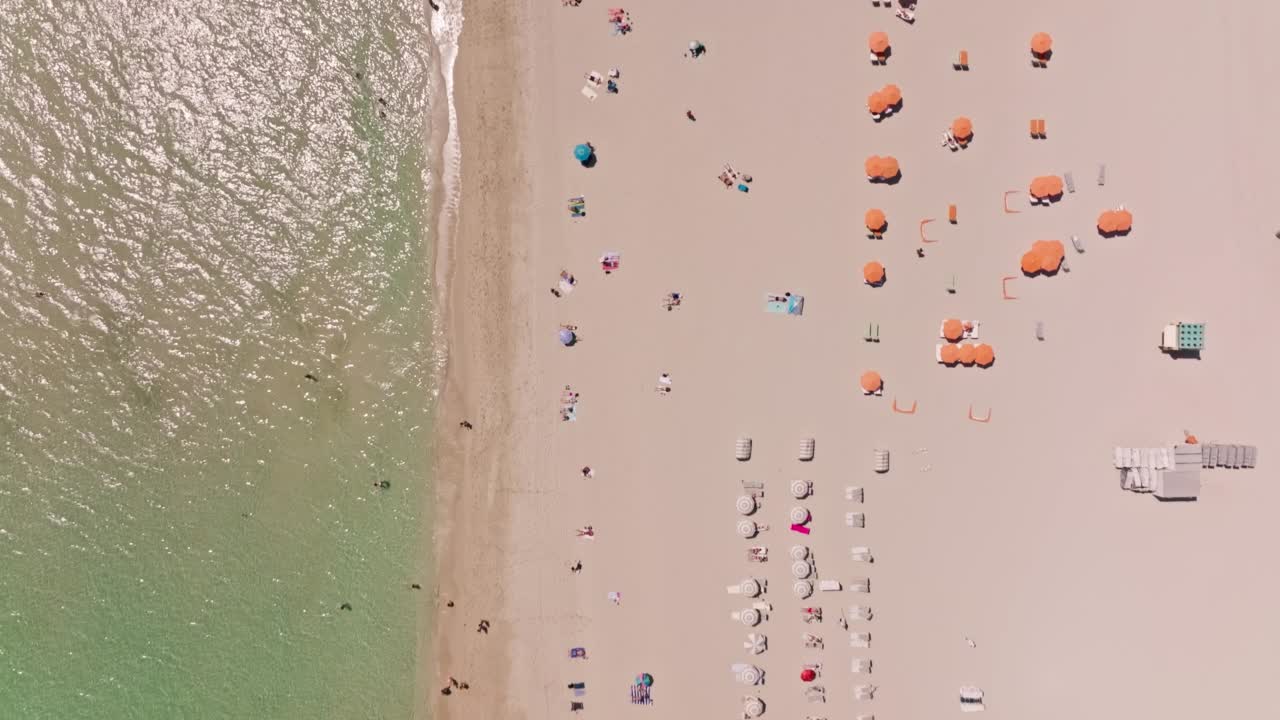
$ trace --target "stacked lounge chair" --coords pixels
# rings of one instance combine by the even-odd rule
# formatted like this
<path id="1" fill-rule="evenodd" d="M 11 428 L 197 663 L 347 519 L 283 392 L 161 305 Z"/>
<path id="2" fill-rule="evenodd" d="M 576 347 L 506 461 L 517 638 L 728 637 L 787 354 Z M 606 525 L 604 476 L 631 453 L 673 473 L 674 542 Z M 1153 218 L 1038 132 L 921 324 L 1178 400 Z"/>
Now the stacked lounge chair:
<path id="1" fill-rule="evenodd" d="M 1211 443 L 1200 446 L 1201 464 L 1203 468 L 1254 468 L 1256 464 L 1257 451 L 1256 446 Z"/>

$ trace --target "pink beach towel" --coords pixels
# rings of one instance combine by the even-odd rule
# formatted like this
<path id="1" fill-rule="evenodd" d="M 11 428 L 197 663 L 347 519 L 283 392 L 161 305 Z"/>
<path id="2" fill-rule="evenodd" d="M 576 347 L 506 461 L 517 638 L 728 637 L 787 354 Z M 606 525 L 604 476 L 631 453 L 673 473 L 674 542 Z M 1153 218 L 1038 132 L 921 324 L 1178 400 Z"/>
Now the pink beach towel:
<path id="1" fill-rule="evenodd" d="M 800 524 L 791 524 L 791 530 L 802 534 L 806 535 L 810 534 L 810 528 Z"/>

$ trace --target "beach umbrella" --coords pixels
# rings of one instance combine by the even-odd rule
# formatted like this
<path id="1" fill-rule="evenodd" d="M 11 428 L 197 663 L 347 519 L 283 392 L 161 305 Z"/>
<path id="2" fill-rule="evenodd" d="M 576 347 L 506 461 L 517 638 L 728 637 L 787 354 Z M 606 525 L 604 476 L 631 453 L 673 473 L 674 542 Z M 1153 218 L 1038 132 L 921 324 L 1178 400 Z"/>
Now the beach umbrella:
<path id="1" fill-rule="evenodd" d="M 744 699 L 743 713 L 748 718 L 753 718 L 761 716 L 764 712 L 764 705 L 763 701 L 756 697 L 748 697 Z"/>
<path id="2" fill-rule="evenodd" d="M 740 586 L 741 594 L 742 594 L 748 597 L 755 597 L 759 595 L 761 591 L 761 587 L 759 582 L 753 578 L 747 578 L 741 581 Z"/>
<path id="3" fill-rule="evenodd" d="M 959 362 L 964 365 L 971 365 L 975 360 L 975 356 L 976 352 L 973 344 L 964 344 L 959 346 L 958 353 Z"/>
<path id="4" fill-rule="evenodd" d="M 759 611 L 752 609 L 742 610 L 739 616 L 742 623 L 748 626 L 755 626 L 760 622 L 761 618 Z"/>
<path id="5" fill-rule="evenodd" d="M 963 323 L 958 319 L 946 319 L 943 324 L 943 334 L 944 338 L 953 343 L 958 341 L 963 337 L 964 329 Z"/>
<path id="6" fill-rule="evenodd" d="M 794 524 L 803 524 L 809 521 L 810 517 L 809 511 L 805 508 L 801 506 L 794 506 L 790 512 L 790 521 Z"/>
<path id="7" fill-rule="evenodd" d="M 1054 175 L 1037 177 L 1032 182 L 1030 188 L 1030 193 L 1033 197 L 1042 198 L 1056 196 L 1062 194 L 1063 182 L 1061 177 Z"/>
<path id="8" fill-rule="evenodd" d="M 1034 242 L 1032 246 L 1032 252 L 1039 256 L 1048 255 L 1052 255 L 1061 258 L 1065 256 L 1065 246 L 1061 241 L 1055 240 L 1040 240 Z"/>
<path id="9" fill-rule="evenodd" d="M 1101 213 L 1097 221 L 1097 228 L 1103 233 L 1113 233 L 1117 231 L 1119 227 L 1119 216 L 1114 210 L 1106 210 Z"/>
<path id="10" fill-rule="evenodd" d="M 989 367 L 994 361 L 994 350 L 990 345 L 984 343 L 976 345 L 974 353 L 974 363 L 982 367 Z"/>
<path id="11" fill-rule="evenodd" d="M 864 166 L 865 174 L 870 178 L 878 178 L 882 176 L 883 168 L 883 160 L 880 156 L 872 155 L 867 158 L 864 162 Z"/>
<path id="12" fill-rule="evenodd" d="M 888 108 L 890 104 L 882 92 L 878 91 L 868 96 L 867 105 L 870 112 L 874 114 L 881 114 Z"/>
<path id="13" fill-rule="evenodd" d="M 889 38 L 886 32 L 880 31 L 875 31 L 870 34 L 868 39 L 870 51 L 878 55 L 884 54 L 889 49 Z"/>
<path id="14" fill-rule="evenodd" d="M 883 265 L 876 261 L 872 261 L 865 264 L 863 269 L 864 279 L 868 284 L 876 285 L 885 281 L 885 269 Z"/>
<path id="15" fill-rule="evenodd" d="M 566 328 L 561 328 L 558 335 L 560 343 L 566 347 L 571 346 L 576 342 L 576 336 L 574 332 Z"/>
<path id="16" fill-rule="evenodd" d="M 808 577 L 811 573 L 812 569 L 808 562 L 804 561 L 793 562 L 792 569 L 793 576 L 798 579 L 803 579 Z"/>
<path id="17" fill-rule="evenodd" d="M 737 524 L 737 531 L 740 536 L 744 538 L 750 538 L 755 536 L 758 532 L 758 528 L 755 522 L 748 520 L 743 520 Z"/>
<path id="18" fill-rule="evenodd" d="M 866 211 L 864 219 L 867 229 L 873 232 L 880 232 L 885 228 L 887 221 L 885 214 L 881 209 L 875 208 Z"/>
<path id="19" fill-rule="evenodd" d="M 574 155 L 575 159 L 582 163 L 588 162 L 593 153 L 592 148 L 587 144 L 577 144 L 574 149 Z"/>
<path id="20" fill-rule="evenodd" d="M 1126 232 L 1130 230 L 1132 226 L 1132 213 L 1124 208 L 1113 211 L 1116 221 L 1116 232 Z"/>
<path id="21" fill-rule="evenodd" d="M 648 673 L 642 673 L 638 679 L 639 683 L 647 687 L 651 687 L 654 683 L 654 679 L 652 675 Z"/>
<path id="22" fill-rule="evenodd" d="M 903 97 L 900 88 L 894 84 L 886 84 L 880 91 L 880 93 L 891 108 L 901 102 Z"/>
<path id="23" fill-rule="evenodd" d="M 948 343 L 941 348 L 941 360 L 944 364 L 953 365 L 959 361 L 959 347 L 953 343 Z"/>
<path id="24" fill-rule="evenodd" d="M 883 384 L 882 378 L 877 371 L 865 371 L 860 378 L 860 385 L 863 390 L 868 393 L 874 392 L 880 390 Z"/>
<path id="25" fill-rule="evenodd" d="M 801 499 L 805 497 L 809 494 L 809 485 L 807 482 L 800 480 L 794 480 L 790 487 L 792 495 L 797 499 Z"/>
<path id="26" fill-rule="evenodd" d="M 794 594 L 802 600 L 811 596 L 813 592 L 813 584 L 808 580 L 802 579 L 796 581 L 793 587 Z"/>
<path id="27" fill-rule="evenodd" d="M 954 137 L 958 140 L 967 140 L 972 134 L 973 129 L 972 122 L 968 117 L 960 116 L 954 119 L 951 125 L 951 131 Z"/>
<path id="28" fill-rule="evenodd" d="M 750 633 L 746 637 L 746 642 L 743 647 L 748 650 L 753 654 L 762 654 L 767 648 L 767 638 L 764 634 Z"/>
<path id="29" fill-rule="evenodd" d="M 1052 47 L 1052 38 L 1048 33 L 1038 32 L 1031 37 L 1031 51 L 1038 55 L 1043 55 L 1049 52 Z"/>
<path id="30" fill-rule="evenodd" d="M 749 685 L 755 685 L 759 683 L 763 676 L 762 670 L 754 665 L 747 665 L 740 670 L 738 677 L 739 682 Z"/>
<path id="31" fill-rule="evenodd" d="M 1058 270 L 1063 260 L 1063 256 L 1052 253 L 1045 253 L 1040 256 L 1040 270 L 1046 273 L 1052 273 Z"/>
<path id="32" fill-rule="evenodd" d="M 1020 266 L 1023 272 L 1027 274 L 1034 274 L 1041 271 L 1041 264 L 1040 255 L 1034 251 L 1028 251 L 1022 257 Z"/>
<path id="33" fill-rule="evenodd" d="M 790 548 L 790 557 L 795 561 L 802 561 L 807 559 L 809 554 L 809 549 L 805 546 L 797 545 Z"/>
<path id="34" fill-rule="evenodd" d="M 743 515 L 751 515 L 757 508 L 757 504 L 755 499 L 748 495 L 743 495 L 738 497 L 735 506 L 738 512 Z"/>
<path id="35" fill-rule="evenodd" d="M 881 160 L 879 177 L 883 179 L 892 179 L 900 174 L 900 167 L 898 162 L 894 156 L 883 156 Z"/>
<path id="36" fill-rule="evenodd" d="M 802 670 L 800 675 L 800 679 L 805 682 L 810 682 L 814 681 L 817 677 L 816 672 L 812 669 L 806 668 Z"/>

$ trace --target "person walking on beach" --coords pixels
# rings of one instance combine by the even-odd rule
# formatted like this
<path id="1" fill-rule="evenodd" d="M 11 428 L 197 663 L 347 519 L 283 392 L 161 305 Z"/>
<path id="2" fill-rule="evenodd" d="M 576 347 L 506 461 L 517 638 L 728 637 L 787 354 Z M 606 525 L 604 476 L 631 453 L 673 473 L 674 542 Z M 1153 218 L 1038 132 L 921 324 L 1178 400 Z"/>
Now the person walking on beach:
<path id="1" fill-rule="evenodd" d="M 686 116 L 688 120 L 696 122 L 696 118 L 691 110 L 687 110 L 686 112 Z"/>
<path id="2" fill-rule="evenodd" d="M 459 425 L 461 428 L 469 430 L 473 429 L 472 423 L 467 420 L 464 420 L 459 423 Z"/>
<path id="3" fill-rule="evenodd" d="M 593 469 L 589 466 L 585 466 L 581 469 L 581 473 L 584 479 L 590 479 L 594 477 L 594 473 Z"/>

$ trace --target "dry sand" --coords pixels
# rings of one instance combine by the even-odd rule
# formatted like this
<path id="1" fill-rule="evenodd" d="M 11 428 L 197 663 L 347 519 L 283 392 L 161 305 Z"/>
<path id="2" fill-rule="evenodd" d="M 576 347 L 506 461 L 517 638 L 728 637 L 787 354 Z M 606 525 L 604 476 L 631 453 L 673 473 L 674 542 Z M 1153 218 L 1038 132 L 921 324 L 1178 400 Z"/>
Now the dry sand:
<path id="1" fill-rule="evenodd" d="M 565 717 L 571 698 L 566 683 L 586 681 L 585 716 L 734 717 L 748 689 L 734 683 L 728 666 L 748 659 L 724 586 L 755 570 L 770 581 L 769 651 L 754 661 L 768 672 L 766 717 L 919 717 L 956 712 L 959 685 L 981 685 L 992 717 L 1071 718 L 1098 712 L 1188 718 L 1268 707 L 1267 670 L 1276 666 L 1272 508 L 1280 492 L 1267 478 L 1275 446 L 1265 428 L 1279 389 L 1268 367 L 1280 344 L 1264 327 L 1280 245 L 1271 199 L 1280 184 L 1275 128 L 1280 102 L 1266 89 L 1280 62 L 1266 44 L 1280 9 L 1106 2 L 921 2 L 914 28 L 865 2 L 774 4 L 647 2 L 630 5 L 635 33 L 612 38 L 602 4 L 469 2 L 459 72 L 465 187 L 450 310 L 451 361 L 441 429 L 451 449 L 460 408 L 481 421 L 446 459 L 440 593 L 460 604 L 439 619 L 440 655 L 423 686 L 464 675 L 474 689 L 438 704 L 468 717 Z M 1200 502 L 1174 505 L 1119 490 L 1110 448 L 1174 442 L 1184 427 L 1209 439 L 1258 444 L 1262 470 L 1208 473 Z M 872 577 L 871 596 L 826 593 L 802 604 L 790 594 L 787 484 L 797 478 L 814 481 L 812 546 L 823 578 Z M 998 357 L 991 370 L 940 367 L 932 359 L 941 319 L 978 318 Z M 1074 235 L 1088 243 L 1085 255 L 1069 252 L 1070 274 L 1011 282 L 1017 301 L 1000 300 L 1000 282 L 1033 240 Z M 765 480 L 770 564 L 748 566 L 732 505 L 742 479 Z M 1053 207 L 1002 213 L 1001 192 L 1070 169 L 1080 190 Z M 1209 323 L 1203 360 L 1171 360 L 1154 349 L 1161 325 L 1177 318 Z M 857 602 L 874 607 L 871 651 L 853 651 L 834 621 L 839 608 Z M 876 126 L 864 111 L 865 95 L 891 81 L 904 90 L 904 111 Z M 867 185 L 861 161 L 871 153 L 896 155 L 905 175 L 895 187 Z M 1124 203 L 1136 215 L 1129 237 L 1101 240 L 1092 229 L 1098 212 Z M 588 103 L 579 93 L 584 72 L 620 68 L 622 93 Z M 803 703 L 798 671 L 806 660 L 825 664 L 826 707 Z M 960 113 L 974 119 L 976 141 L 963 153 L 939 148 L 939 133 Z M 802 319 L 765 315 L 762 295 L 789 290 L 807 296 Z M 854 655 L 873 658 L 876 701 L 852 702 Z M 844 528 L 845 486 L 866 487 L 866 530 Z M 1055 55 L 1047 71 L 1029 67 L 1028 38 L 1040 29 L 1055 36 Z M 655 708 L 630 708 L 626 687 L 639 671 L 655 675 Z M 749 195 L 722 190 L 715 177 L 726 160 L 755 176 Z M 894 51 L 887 68 L 866 63 L 865 36 L 887 29 Z M 865 240 L 861 215 L 871 206 L 886 210 L 891 227 L 884 241 Z M 566 382 L 583 394 L 576 423 L 559 422 L 556 399 Z M 886 376 L 885 397 L 862 397 L 856 377 L 870 367 Z M 889 268 L 885 288 L 863 286 L 859 268 L 873 258 Z M 577 274 L 578 289 L 562 300 L 547 292 L 562 267 Z M 587 139 L 599 149 L 596 168 L 578 168 L 569 150 Z M 559 322 L 578 324 L 584 342 L 566 350 L 554 338 Z M 594 261 L 606 249 L 623 253 L 622 271 L 605 278 Z M 743 465 L 731 459 L 736 436 L 754 437 L 757 456 Z M 870 545 L 878 561 L 869 568 L 848 561 L 850 545 Z M 827 610 L 822 626 L 802 625 L 798 608 L 813 603 Z M 586 194 L 588 218 L 571 222 L 564 198 Z M 871 473 L 872 448 L 893 451 L 889 475 Z M 933 245 L 917 260 L 919 219 L 931 217 Z M 802 436 L 819 442 L 813 464 L 794 460 Z M 959 48 L 970 50 L 972 71 L 955 74 L 949 65 Z M 686 294 L 685 307 L 665 313 L 660 300 L 670 290 Z M 801 650 L 805 629 L 825 637 L 825 652 Z M 1047 119 L 1048 141 L 1027 138 L 1031 117 Z M 920 406 L 913 417 L 890 412 L 892 397 Z M 993 411 L 990 425 L 967 421 L 968 406 Z M 710 51 L 696 62 L 681 55 L 694 38 Z M 675 378 L 669 397 L 652 390 L 661 371 Z M 881 324 L 880 344 L 860 339 L 869 320 Z M 488 638 L 473 631 L 482 614 L 495 622 Z M 590 661 L 567 660 L 572 645 L 587 646 Z M 589 523 L 597 539 L 576 541 L 573 529 Z M 1094 184 L 1097 162 L 1108 164 L 1107 186 Z M 959 205 L 959 225 L 945 224 L 947 204 Z M 1046 342 L 1033 339 L 1035 320 L 1046 323 Z M 953 273 L 960 292 L 942 291 Z"/>

